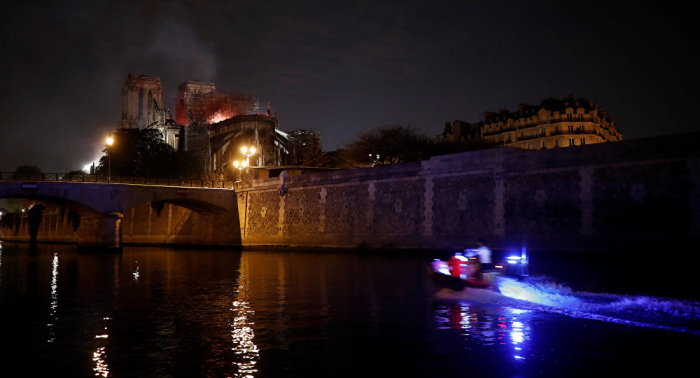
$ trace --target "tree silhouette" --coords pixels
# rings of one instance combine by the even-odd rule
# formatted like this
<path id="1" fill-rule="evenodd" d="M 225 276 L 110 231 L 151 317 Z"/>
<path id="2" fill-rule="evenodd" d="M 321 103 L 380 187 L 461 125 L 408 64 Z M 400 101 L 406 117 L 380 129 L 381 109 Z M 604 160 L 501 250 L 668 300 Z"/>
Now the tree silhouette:
<path id="1" fill-rule="evenodd" d="M 185 151 L 175 149 L 164 141 L 160 131 L 152 128 L 139 129 L 135 128 L 120 128 L 113 134 L 114 142 L 112 146 L 108 146 L 103 150 L 105 154 L 100 159 L 96 172 L 100 174 L 108 174 L 108 165 L 111 165 L 111 174 L 115 176 L 142 177 L 185 178 L 201 174 L 201 168 L 190 154 Z"/>
<path id="2" fill-rule="evenodd" d="M 302 166 L 317 167 L 322 167 L 328 163 L 329 158 L 322 151 L 321 140 L 319 135 L 315 132 L 310 134 L 310 135 L 306 145 L 302 160 Z"/>
<path id="3" fill-rule="evenodd" d="M 403 163 L 413 161 L 418 161 L 429 158 L 433 142 L 429 137 L 412 127 L 399 124 L 389 124 L 380 126 L 365 132 L 358 133 L 356 139 L 345 144 L 343 151 L 344 158 L 357 166 L 368 166 Z"/>

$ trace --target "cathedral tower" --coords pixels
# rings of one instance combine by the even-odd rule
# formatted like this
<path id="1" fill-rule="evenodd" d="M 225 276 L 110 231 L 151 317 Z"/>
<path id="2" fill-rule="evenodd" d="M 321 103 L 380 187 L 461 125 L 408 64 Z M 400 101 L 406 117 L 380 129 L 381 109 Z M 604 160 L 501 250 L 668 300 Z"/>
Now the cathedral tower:
<path id="1" fill-rule="evenodd" d="M 133 76 L 129 74 L 122 88 L 122 117 L 118 127 L 137 128 L 144 128 L 148 126 L 149 118 L 149 109 L 154 101 L 159 108 L 162 108 L 162 87 L 160 78 L 141 75 Z"/>
<path id="2" fill-rule="evenodd" d="M 178 125 L 188 126 L 192 123 L 198 121 L 206 121 L 205 98 L 206 94 L 212 94 L 216 92 L 216 88 L 214 82 L 206 82 L 193 80 L 189 80 L 179 85 L 175 106 L 175 120 Z"/>

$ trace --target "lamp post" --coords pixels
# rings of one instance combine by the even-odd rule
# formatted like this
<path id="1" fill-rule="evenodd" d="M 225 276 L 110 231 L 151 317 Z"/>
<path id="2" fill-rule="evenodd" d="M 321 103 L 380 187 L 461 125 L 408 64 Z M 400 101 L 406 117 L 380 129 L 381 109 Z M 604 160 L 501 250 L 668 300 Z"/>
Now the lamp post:
<path id="1" fill-rule="evenodd" d="M 241 148 L 241 152 L 246 156 L 246 161 L 248 164 L 246 165 L 250 165 L 249 162 L 249 157 L 255 154 L 256 152 L 256 148 L 253 146 L 249 149 L 245 146 Z"/>
<path id="2" fill-rule="evenodd" d="M 248 166 L 248 164 L 247 162 L 243 162 L 235 161 L 234 163 L 235 169 L 236 167 L 239 171 L 239 180 L 237 181 L 241 181 L 242 170 L 247 166 Z"/>
<path id="3" fill-rule="evenodd" d="M 114 140 L 110 134 L 106 141 L 107 146 L 108 162 L 108 183 L 110 183 L 111 179 L 111 148 L 113 144 Z"/>

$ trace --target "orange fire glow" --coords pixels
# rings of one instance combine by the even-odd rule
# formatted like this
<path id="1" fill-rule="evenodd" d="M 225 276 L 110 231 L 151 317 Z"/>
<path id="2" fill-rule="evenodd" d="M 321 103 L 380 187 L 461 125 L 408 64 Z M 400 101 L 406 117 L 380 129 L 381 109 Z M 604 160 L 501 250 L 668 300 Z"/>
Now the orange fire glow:
<path id="1" fill-rule="evenodd" d="M 233 115 L 232 115 L 228 117 L 220 111 L 217 111 L 208 118 L 208 123 L 211 124 L 217 123 L 222 121 L 233 117 Z"/>

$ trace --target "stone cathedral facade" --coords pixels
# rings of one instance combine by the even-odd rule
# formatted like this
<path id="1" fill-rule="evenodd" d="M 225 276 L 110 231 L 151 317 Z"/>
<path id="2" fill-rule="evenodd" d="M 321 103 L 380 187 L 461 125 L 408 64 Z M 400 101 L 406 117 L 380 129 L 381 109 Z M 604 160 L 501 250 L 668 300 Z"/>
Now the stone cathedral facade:
<path id="1" fill-rule="evenodd" d="M 303 152 L 299 150 L 299 141 L 292 135 L 278 129 L 277 115 L 270 110 L 269 101 L 266 113 L 259 113 L 259 99 L 248 93 L 236 93 L 230 94 L 217 92 L 215 83 L 192 80 L 186 81 L 179 85 L 175 103 L 175 116 L 166 108 L 163 99 L 161 82 L 159 77 L 129 74 L 122 88 L 121 97 L 121 120 L 117 126 L 121 128 L 156 128 L 162 133 L 164 141 L 176 149 L 183 149 L 197 156 L 207 173 L 220 172 L 234 159 L 238 158 L 241 146 L 255 146 L 258 152 L 251 165 L 261 166 L 299 164 L 298 160 Z"/>

